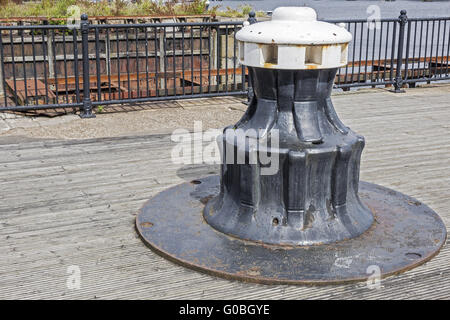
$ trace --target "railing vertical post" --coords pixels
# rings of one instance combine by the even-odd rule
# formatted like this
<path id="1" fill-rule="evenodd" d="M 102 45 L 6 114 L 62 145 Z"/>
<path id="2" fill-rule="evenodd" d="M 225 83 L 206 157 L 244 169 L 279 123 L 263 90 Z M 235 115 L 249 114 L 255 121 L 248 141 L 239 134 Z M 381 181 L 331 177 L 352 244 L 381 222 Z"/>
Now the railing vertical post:
<path id="1" fill-rule="evenodd" d="M 2 38 L 1 31 L 0 32 L 0 98 L 5 98 L 5 94 L 4 77 L 4 65 L 3 48 L 2 41 L 1 36 Z M 5 106 L 6 108 L 6 104 L 5 102 Z M 1 99 L 0 102 L 1 104 Z"/>
<path id="2" fill-rule="evenodd" d="M 81 23 L 82 45 L 82 54 L 83 76 L 83 104 L 80 116 L 82 118 L 94 118 L 95 114 L 92 113 L 92 102 L 90 96 L 90 88 L 89 65 L 89 60 L 88 39 L 89 25 L 88 18 L 87 14 L 81 14 Z"/>
<path id="3" fill-rule="evenodd" d="M 246 20 L 250 23 L 248 24 L 253 24 L 258 22 L 256 18 L 256 15 L 254 11 L 250 11 L 248 15 L 250 17 Z"/>
<path id="4" fill-rule="evenodd" d="M 252 98 L 253 100 L 254 92 L 252 86 L 252 84 L 251 75 L 249 71 L 248 76 L 248 85 L 247 96 L 248 102 L 250 105 Z M 247 20 L 248 23 L 251 24 L 257 23 L 256 15 L 254 11 L 252 11 L 248 13 L 249 17 Z M 243 71 L 244 73 L 245 75 L 245 66 Z"/>
<path id="5" fill-rule="evenodd" d="M 400 15 L 398 19 L 399 25 L 399 38 L 397 50 L 397 60 L 396 73 L 394 81 L 394 93 L 400 93 L 405 91 L 402 89 L 403 81 L 401 70 L 403 63 L 403 53 L 405 33 L 405 29 L 408 19 L 406 10 L 401 10 Z"/>
<path id="6" fill-rule="evenodd" d="M 163 32 L 163 28 L 160 28 L 159 33 L 159 72 L 162 76 L 164 74 L 166 66 L 165 65 L 165 59 L 166 54 L 165 49 L 165 45 L 164 45 L 166 40 L 165 37 L 165 33 Z M 160 78 L 155 81 L 159 81 L 159 89 L 166 89 L 164 80 L 164 76 Z M 159 96 L 159 94 L 157 91 L 157 96 Z M 193 48 L 190 49 L 193 50 Z"/>
<path id="7" fill-rule="evenodd" d="M 49 35 L 51 35 L 50 28 L 47 32 L 47 39 L 46 37 L 47 47 L 48 62 L 49 72 L 49 76 L 50 78 L 54 78 L 55 76 L 55 72 L 54 57 L 56 53 L 53 51 L 54 47 L 56 48 L 56 43 L 53 47 L 53 41 L 55 40 L 54 36 L 53 38 Z"/>

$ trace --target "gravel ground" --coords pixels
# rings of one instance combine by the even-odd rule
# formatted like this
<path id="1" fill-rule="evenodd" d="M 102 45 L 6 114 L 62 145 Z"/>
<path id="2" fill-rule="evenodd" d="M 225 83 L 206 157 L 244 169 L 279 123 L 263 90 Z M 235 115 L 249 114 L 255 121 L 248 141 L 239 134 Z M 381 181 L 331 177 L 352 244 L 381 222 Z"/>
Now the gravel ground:
<path id="1" fill-rule="evenodd" d="M 143 109 L 139 111 L 127 111 L 127 106 L 123 107 L 125 111 L 115 112 L 108 108 L 102 113 L 98 113 L 94 119 L 82 119 L 75 115 L 66 115 L 54 118 L 40 117 L 24 117 L 16 116 L 12 119 L 6 119 L 0 120 L 0 127 L 6 123 L 9 127 L 0 135 L 3 139 L 7 137 L 17 137 L 37 139 L 81 139 L 163 133 L 168 133 L 177 128 L 185 128 L 192 131 L 194 121 L 202 121 L 203 129 L 218 128 L 237 122 L 247 108 L 243 103 L 244 99 L 235 97 L 216 98 L 184 100 L 160 103 L 154 103 L 137 106 L 129 106 L 128 110 Z"/>
<path id="2" fill-rule="evenodd" d="M 172 101 L 157 103 L 150 103 L 131 106 L 127 105 L 105 108 L 104 113 L 98 113 L 96 118 L 90 119 L 81 119 L 77 115 L 71 114 L 52 118 L 44 117 L 32 117 L 6 113 L 0 114 L 0 143 L 7 143 L 35 139 L 83 139 L 168 133 L 178 128 L 193 129 L 194 121 L 202 121 L 203 131 L 212 128 L 220 128 L 238 121 L 246 109 L 246 98 L 240 97 L 218 97 L 210 98 Z M 396 99 L 414 99 L 424 95 L 428 95 L 450 105 L 448 98 L 450 94 L 450 83 L 435 84 L 406 89 L 406 94 L 394 94 L 383 88 L 371 89 L 362 89 L 355 91 L 333 93 L 333 100 L 338 113 L 340 105 L 351 104 L 358 106 L 365 103 L 369 108 L 378 103 L 395 104 Z"/>

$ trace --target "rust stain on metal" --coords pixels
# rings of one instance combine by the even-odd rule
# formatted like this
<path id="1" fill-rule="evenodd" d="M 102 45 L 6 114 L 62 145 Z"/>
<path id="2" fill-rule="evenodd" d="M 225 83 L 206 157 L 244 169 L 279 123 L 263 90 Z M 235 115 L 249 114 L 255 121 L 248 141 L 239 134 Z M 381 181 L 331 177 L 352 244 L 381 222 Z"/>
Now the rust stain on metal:
<path id="1" fill-rule="evenodd" d="M 142 221 L 141 226 L 145 228 L 149 228 L 153 226 L 154 224 L 150 222 L 143 222 Z"/>
<path id="2" fill-rule="evenodd" d="M 209 200 L 213 198 L 213 195 L 208 196 L 201 199 L 200 198 L 200 202 L 203 204 L 206 204 Z"/>
<path id="3" fill-rule="evenodd" d="M 40 80 L 36 80 L 34 81 L 29 79 L 28 81 L 24 80 L 4 80 L 10 89 L 17 97 L 23 104 L 30 103 L 37 100 L 42 100 L 43 102 L 46 97 L 51 100 L 57 97 L 50 88 L 46 87 L 44 83 Z"/>
<path id="4" fill-rule="evenodd" d="M 236 273 L 245 276 L 251 276 L 255 277 L 260 275 L 261 274 L 261 270 L 260 267 L 255 266 L 250 268 L 247 270 L 243 270 Z"/>
<path id="5" fill-rule="evenodd" d="M 277 65 L 272 63 L 266 62 L 264 64 L 265 69 L 266 68 L 275 68 L 276 66 Z"/>

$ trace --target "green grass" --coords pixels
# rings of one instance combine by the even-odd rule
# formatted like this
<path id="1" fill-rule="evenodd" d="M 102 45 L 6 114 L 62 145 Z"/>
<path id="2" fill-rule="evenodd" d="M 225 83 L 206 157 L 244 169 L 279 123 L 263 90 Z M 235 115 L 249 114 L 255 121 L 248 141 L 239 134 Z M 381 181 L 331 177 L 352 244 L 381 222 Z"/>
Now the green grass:
<path id="1" fill-rule="evenodd" d="M 250 5 L 246 4 L 237 7 L 237 9 L 233 9 L 227 6 L 225 11 L 220 11 L 218 10 L 215 12 L 217 16 L 228 17 L 240 17 L 244 18 L 248 17 L 248 15 L 253 9 Z M 257 17 L 265 17 L 266 13 L 262 11 L 257 11 L 255 12 Z"/>
<path id="2" fill-rule="evenodd" d="M 209 13 L 206 9 L 206 0 L 195 0 L 189 3 L 179 0 L 154 2 L 150 0 L 141 0 L 134 4 L 127 3 L 122 0 L 116 0 L 110 3 L 104 0 L 95 3 L 84 0 L 43 0 L 40 2 L 17 4 L 7 0 L 0 0 L 0 17 L 6 18 L 19 17 L 36 17 L 59 18 L 67 18 L 70 14 L 66 11 L 70 6 L 77 5 L 82 13 L 86 13 L 90 16 L 103 16 L 158 15 L 195 15 Z"/>
<path id="3" fill-rule="evenodd" d="M 75 5 L 79 7 L 81 13 L 86 13 L 90 16 L 123 16 L 146 15 L 193 15 L 208 14 L 226 17 L 247 17 L 252 8 L 247 5 L 240 6 L 238 9 L 232 9 L 228 7 L 223 11 L 220 6 L 214 6 L 206 10 L 206 0 L 195 0 L 188 2 L 184 0 L 179 0 L 165 1 L 139 0 L 135 3 L 127 3 L 122 0 L 115 0 L 110 3 L 104 0 L 94 3 L 87 0 L 43 0 L 39 2 L 30 2 L 21 4 L 17 4 L 9 0 L 0 0 L 0 18 L 29 17 L 66 18 L 70 16 L 68 8 Z M 266 15 L 262 12 L 257 12 L 257 16 L 261 16 Z"/>

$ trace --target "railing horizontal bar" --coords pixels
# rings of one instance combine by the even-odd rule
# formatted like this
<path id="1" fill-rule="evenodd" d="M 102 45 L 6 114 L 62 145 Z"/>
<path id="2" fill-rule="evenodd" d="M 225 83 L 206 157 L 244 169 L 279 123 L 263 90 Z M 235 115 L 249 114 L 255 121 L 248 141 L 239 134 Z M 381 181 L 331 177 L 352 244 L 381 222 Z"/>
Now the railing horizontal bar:
<path id="1" fill-rule="evenodd" d="M 323 20 L 319 20 L 322 21 L 330 23 L 342 23 L 340 22 L 347 23 L 367 23 L 367 19 L 327 19 Z M 391 22 L 399 20 L 396 18 L 383 18 L 385 19 L 380 19 L 379 22 Z"/>
<path id="2" fill-rule="evenodd" d="M 367 65 L 368 66 L 374 65 L 372 66 L 382 66 L 385 62 L 387 60 L 375 60 L 373 61 L 353 61 L 348 63 L 349 68 L 350 67 L 354 65 L 355 66 L 359 66 L 359 65 L 363 66 Z M 445 60 L 446 56 L 445 57 L 439 56 L 437 57 L 425 57 L 417 58 L 419 57 L 412 58 L 408 58 L 408 62 L 433 62 L 437 60 L 441 60 L 443 57 Z M 402 58 L 402 63 L 406 63 L 406 58 L 404 58 L 403 60 Z M 389 61 L 387 67 L 389 67 L 391 59 L 386 59 Z M 393 59 L 394 64 L 398 63 L 397 62 L 397 59 Z"/>
<path id="3" fill-rule="evenodd" d="M 322 21 L 330 23 L 342 23 L 340 22 L 349 23 L 367 23 L 367 19 L 326 19 L 324 20 L 320 20 Z M 412 18 L 408 17 L 409 22 L 410 21 L 431 21 L 446 20 L 450 20 L 450 17 L 437 17 L 417 18 Z M 384 18 L 377 21 L 382 22 L 394 22 L 398 21 L 398 18 Z"/>
<path id="4" fill-rule="evenodd" d="M 449 75 L 447 76 L 446 76 L 434 78 L 425 77 L 417 78 L 403 80 L 404 83 L 411 83 L 418 82 L 433 81 L 448 80 L 450 79 L 450 75 Z"/>
<path id="5" fill-rule="evenodd" d="M 221 22 L 197 22 L 175 23 L 172 22 L 168 23 L 154 23 L 132 24 L 110 24 L 92 25 L 88 26 L 93 29 L 97 28 L 101 29 L 116 28 L 144 28 L 149 27 L 147 28 L 162 27 L 187 27 L 210 26 L 219 26 L 236 25 L 242 25 L 244 21 L 225 21 Z"/>
<path id="6" fill-rule="evenodd" d="M 114 74 L 116 75 L 111 74 L 110 76 L 104 75 L 101 76 L 101 82 L 111 79 L 113 81 L 127 81 L 127 75 L 122 75 Z M 184 79 L 195 77 L 200 77 L 200 71 L 198 70 L 190 71 L 192 70 L 184 70 Z M 227 71 L 224 69 L 211 69 L 211 75 L 225 75 Z M 155 77 L 164 78 L 164 76 L 158 72 L 148 72 L 149 77 Z M 130 80 L 138 80 L 138 73 L 130 73 Z M 76 81 L 75 77 L 67 77 L 67 82 L 72 85 Z M 146 79 L 146 72 L 140 72 L 139 75 L 139 79 Z M 175 72 L 176 76 L 183 76 L 183 69 Z M 51 85 L 55 83 L 55 78 L 49 78 L 48 81 Z M 96 76 L 90 76 L 90 82 L 96 82 Z M 174 73 L 169 71 L 168 70 L 167 75 L 172 77 Z M 83 83 L 83 79 L 79 79 L 79 84 Z M 241 70 L 236 70 L 236 73 L 241 74 Z M 231 67 L 227 72 L 232 72 L 233 70 Z M 202 75 L 203 77 L 207 77 L 207 75 Z M 58 79 L 61 81 L 63 79 Z"/>
<path id="7" fill-rule="evenodd" d="M 0 106 L 0 112 L 3 111 L 22 111 L 31 110 L 50 109 L 71 108 L 75 107 L 79 107 L 83 105 L 82 103 L 65 103 L 63 104 L 47 104 L 37 105 L 17 106 Z"/>
<path id="8" fill-rule="evenodd" d="M 70 26 L 64 25 L 32 25 L 28 26 L 22 25 L 19 25 L 15 26 L 0 26 L 0 31 L 5 30 L 48 30 L 52 29 L 69 30 L 73 30 L 74 28 Z M 79 30 L 79 29 L 80 28 L 76 29 Z"/>
<path id="9" fill-rule="evenodd" d="M 185 23 L 156 23 L 134 24 L 115 24 L 89 25 L 89 29 L 102 29 L 117 28 L 121 29 L 126 28 L 143 28 L 166 27 L 179 27 L 212 26 L 217 26 L 217 27 L 229 25 L 241 25 L 244 23 L 241 21 L 235 21 L 231 22 L 207 22 Z M 62 25 L 34 25 L 30 26 L 19 25 L 15 26 L 0 26 L 0 31 L 5 30 L 47 30 L 51 29 L 68 30 L 81 30 L 78 28 L 73 28 L 72 26 Z"/>
<path id="10" fill-rule="evenodd" d="M 227 96 L 245 95 L 248 93 L 245 91 L 234 91 L 230 92 L 206 93 L 198 94 L 180 95 L 166 96 L 161 96 L 141 98 L 134 98 L 117 100 L 99 101 L 93 101 L 91 105 L 108 105 L 115 104 L 130 103 L 134 103 L 154 101 L 162 101 L 184 99 L 202 98 L 206 97 Z"/>
<path id="11" fill-rule="evenodd" d="M 437 21 L 450 20 L 450 17 L 436 17 L 420 18 L 412 18 L 408 17 L 408 20 L 411 21 Z"/>
<path id="12" fill-rule="evenodd" d="M 392 84 L 395 82 L 390 80 L 386 80 L 384 81 L 377 82 L 357 83 L 350 83 L 346 84 L 334 85 L 334 88 L 343 88 L 360 87 L 364 87 L 364 86 L 368 87 L 380 85 L 385 85 Z"/>

